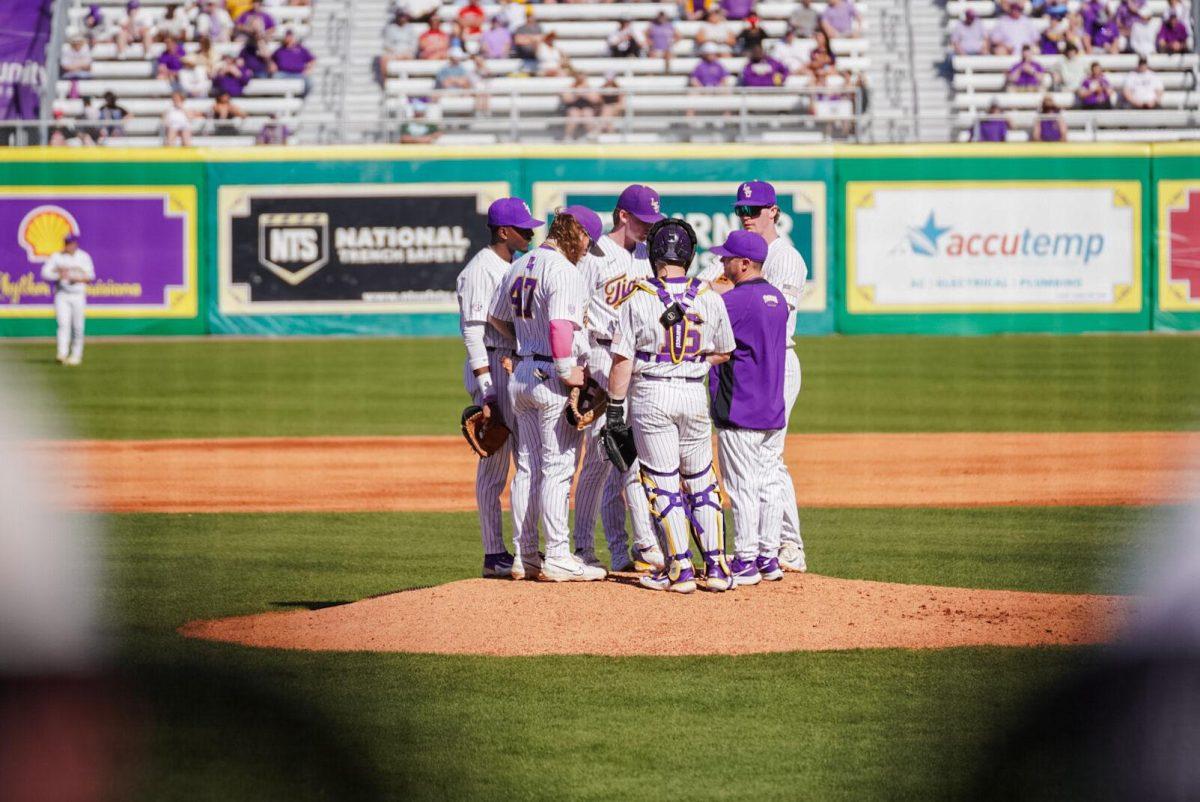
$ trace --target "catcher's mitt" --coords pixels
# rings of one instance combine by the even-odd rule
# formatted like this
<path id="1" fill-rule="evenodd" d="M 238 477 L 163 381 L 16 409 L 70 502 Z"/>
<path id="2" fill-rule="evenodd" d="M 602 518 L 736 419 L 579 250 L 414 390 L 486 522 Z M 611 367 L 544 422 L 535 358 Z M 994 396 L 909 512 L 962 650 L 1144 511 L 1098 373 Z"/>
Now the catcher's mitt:
<path id="1" fill-rule="evenodd" d="M 625 422 L 610 422 L 601 430 L 600 438 L 609 461 L 619 472 L 626 472 L 638 458 L 636 446 L 631 428 Z"/>
<path id="2" fill-rule="evenodd" d="M 502 447 L 510 435 L 510 431 L 500 419 L 493 417 L 490 421 L 485 419 L 483 409 L 479 406 L 474 405 L 464 408 L 461 421 L 462 432 L 469 445 L 481 459 L 491 456 Z"/>
<path id="3" fill-rule="evenodd" d="M 608 405 L 608 394 L 593 380 L 589 379 L 583 387 L 572 388 L 569 394 L 567 403 L 564 409 L 564 413 L 567 421 L 581 431 L 585 429 L 593 423 L 596 418 L 604 414 Z"/>

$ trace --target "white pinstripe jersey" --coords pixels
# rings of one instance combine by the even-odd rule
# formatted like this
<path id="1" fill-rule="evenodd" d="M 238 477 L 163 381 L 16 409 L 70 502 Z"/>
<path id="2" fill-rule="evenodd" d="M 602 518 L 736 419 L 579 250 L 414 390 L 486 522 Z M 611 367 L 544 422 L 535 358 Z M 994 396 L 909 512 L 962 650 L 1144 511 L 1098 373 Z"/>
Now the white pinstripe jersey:
<path id="1" fill-rule="evenodd" d="M 768 245 L 768 255 L 763 264 L 763 277 L 783 293 L 790 310 L 788 325 L 788 337 L 784 347 L 791 348 L 797 320 L 797 309 L 801 299 L 807 276 L 807 267 L 802 257 L 789 240 L 779 236 Z M 717 263 L 697 276 L 707 281 L 713 281 L 723 275 L 721 263 Z"/>
<path id="2" fill-rule="evenodd" d="M 639 280 L 652 277 L 646 245 L 639 242 L 632 254 L 608 236 L 604 235 L 597 242 L 605 256 L 586 255 L 580 264 L 591 297 L 584 323 L 593 340 L 612 339 L 618 323 L 618 310 L 634 291 Z"/>
<path id="3" fill-rule="evenodd" d="M 618 328 L 614 335 L 611 353 L 633 360 L 633 375 L 649 375 L 669 377 L 703 377 L 709 372 L 707 360 L 672 362 L 645 361 L 637 358 L 637 353 L 670 354 L 670 333 L 659 321 L 666 308 L 654 287 L 644 280 L 637 285 L 637 289 L 620 308 Z M 717 353 L 728 353 L 734 350 L 735 342 L 726 308 L 720 297 L 705 284 L 700 289 L 687 312 L 688 326 L 683 339 L 682 352 L 687 357 Z M 683 297 L 688 286 L 688 278 L 667 279 L 668 294 L 675 300 Z"/>
<path id="4" fill-rule="evenodd" d="M 517 353 L 522 356 L 541 355 L 551 356 L 549 337 L 549 322 L 555 319 L 569 319 L 577 329 L 581 327 L 587 296 L 581 271 L 556 250 L 543 246 L 526 254 L 512 264 L 497 288 L 491 303 L 490 314 L 498 319 L 512 322 L 515 330 Z"/>
<path id="5" fill-rule="evenodd" d="M 487 323 L 491 302 L 502 279 L 511 266 L 489 247 L 483 247 L 466 265 L 457 277 L 456 288 L 460 313 L 460 333 L 464 332 L 467 323 L 484 323 L 483 343 L 486 347 L 512 349 L 513 341 Z"/>

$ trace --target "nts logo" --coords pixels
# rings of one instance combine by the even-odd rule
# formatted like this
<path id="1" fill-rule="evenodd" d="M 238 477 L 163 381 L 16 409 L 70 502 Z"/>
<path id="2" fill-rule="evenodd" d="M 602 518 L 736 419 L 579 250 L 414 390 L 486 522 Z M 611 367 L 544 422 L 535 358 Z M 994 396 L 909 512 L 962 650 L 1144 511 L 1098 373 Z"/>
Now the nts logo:
<path id="1" fill-rule="evenodd" d="M 291 286 L 298 285 L 329 262 L 329 242 L 328 215 L 324 213 L 267 213 L 259 216 L 259 263 Z"/>

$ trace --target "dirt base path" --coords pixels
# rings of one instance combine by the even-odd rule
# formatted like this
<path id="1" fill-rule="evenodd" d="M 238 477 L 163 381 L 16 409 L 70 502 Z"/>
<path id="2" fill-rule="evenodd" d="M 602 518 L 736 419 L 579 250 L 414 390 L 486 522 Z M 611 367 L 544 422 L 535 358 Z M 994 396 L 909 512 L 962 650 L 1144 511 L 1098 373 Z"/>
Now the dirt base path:
<path id="1" fill-rule="evenodd" d="M 45 447 L 64 452 L 76 466 L 75 484 L 93 509 L 115 512 L 474 511 L 474 458 L 459 437 L 396 437 L 392 438 L 263 438 L 206 440 L 84 441 L 50 444 Z M 1200 432 L 1134 433 L 1002 433 L 790 435 L 787 451 L 801 506 L 1145 505 L 1180 502 L 1188 498 L 1178 477 L 1192 455 L 1200 452 Z"/>
<path id="2" fill-rule="evenodd" d="M 559 654 L 626 655 L 698 655 L 878 648 L 938 648 L 985 645 L 1022 646 L 1095 643 L 1110 639 L 1131 613 L 1131 598 L 976 590 L 847 580 L 807 574 L 718 595 L 699 591 L 687 597 L 639 588 L 631 575 L 616 575 L 616 581 L 559 584 L 476 579 L 382 596 L 317 611 L 294 611 L 188 623 L 179 630 L 190 637 L 279 649 L 491 655 L 502 656 Z"/>

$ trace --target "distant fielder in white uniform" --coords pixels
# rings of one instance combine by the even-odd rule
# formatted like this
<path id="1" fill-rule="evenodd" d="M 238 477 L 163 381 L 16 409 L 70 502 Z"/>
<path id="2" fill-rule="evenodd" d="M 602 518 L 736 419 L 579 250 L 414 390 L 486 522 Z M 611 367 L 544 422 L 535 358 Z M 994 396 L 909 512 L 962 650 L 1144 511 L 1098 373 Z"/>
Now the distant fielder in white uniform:
<path id="1" fill-rule="evenodd" d="M 84 345 L 84 330 L 87 284 L 95 280 L 95 270 L 91 256 L 78 245 L 78 235 L 71 233 L 65 237 L 63 250 L 50 256 L 43 266 L 40 277 L 45 281 L 55 283 L 54 303 L 57 326 L 57 361 L 62 364 L 73 366 L 81 364 Z"/>
<path id="2" fill-rule="evenodd" d="M 659 195 L 651 187 L 635 184 L 624 189 L 615 205 L 612 230 L 596 242 L 603 256 L 587 255 L 580 264 L 591 297 L 585 320 L 589 341 L 588 373 L 607 392 L 609 371 L 612 361 L 610 350 L 621 306 L 633 294 L 639 281 L 652 277 L 645 242 L 650 226 L 664 218 L 659 209 Z M 664 557 L 653 534 L 648 506 L 636 463 L 623 475 L 613 469 L 598 438 L 605 422 L 601 416 L 586 433 L 586 450 L 576 488 L 574 539 L 582 560 L 596 560 L 592 546 L 597 507 L 601 507 L 601 519 L 611 555 L 613 571 L 648 570 L 664 568 Z M 627 506 L 633 531 L 633 551 L 631 555 L 625 529 Z"/>
<path id="3" fill-rule="evenodd" d="M 801 386 L 801 368 L 792 338 L 796 325 L 796 313 L 806 281 L 807 269 L 803 258 L 791 243 L 779 234 L 777 228 L 780 212 L 774 187 L 768 182 L 753 180 L 740 184 L 734 199 L 734 209 L 745 230 L 759 234 L 768 244 L 768 254 L 762 268 L 763 278 L 782 292 L 790 310 L 787 339 L 783 345 L 785 349 L 785 377 L 784 392 L 785 414 L 788 422 Z M 781 547 L 778 558 L 780 566 L 787 571 L 803 572 L 808 569 L 792 479 L 781 454 L 777 491 L 782 507 Z M 718 264 L 701 274 L 701 278 L 712 281 L 721 281 L 723 268 Z"/>
<path id="4" fill-rule="evenodd" d="M 504 546 L 500 498 L 507 480 L 511 458 L 515 451 L 516 423 L 507 392 L 509 375 L 504 366 L 506 359 L 510 364 L 515 352 L 513 339 L 489 325 L 487 320 L 491 302 L 501 281 L 518 252 L 528 250 L 534 229 L 545 223 L 533 218 L 525 201 L 511 197 L 494 201 L 487 212 L 492 241 L 471 259 L 457 277 L 456 287 L 460 314 L 460 327 L 467 354 L 463 384 L 476 405 L 491 409 L 488 414 L 500 417 L 513 434 L 498 451 L 478 463 L 475 487 L 484 550 L 483 577 L 508 577 L 511 573 L 513 559 Z M 512 494 L 519 501 L 514 506 L 514 533 L 526 522 L 528 489 L 518 485 Z M 522 482 L 528 482 L 528 470 L 519 474 Z"/>
<path id="5" fill-rule="evenodd" d="M 642 586 L 687 594 L 696 588 L 688 534 L 698 540 L 706 568 L 706 587 L 717 592 L 733 586 L 724 554 L 722 498 L 713 466 L 709 401 L 704 382 L 710 367 L 726 361 L 736 345 L 724 304 L 705 282 L 685 275 L 695 253 L 695 234 L 683 220 L 669 219 L 651 229 L 648 247 L 657 278 L 641 282 L 633 296 L 621 307 L 619 327 L 613 342 L 610 393 L 615 401 L 623 400 L 628 390 L 630 417 L 644 488 L 665 543 L 670 567 L 640 578 Z M 618 403 L 609 403 L 606 426 L 623 426 L 623 406 Z"/>
<path id="6" fill-rule="evenodd" d="M 588 297 L 578 262 L 604 231 L 599 215 L 583 206 L 569 206 L 556 213 L 544 244 L 517 260 L 505 275 L 492 302 L 489 322 L 504 334 L 515 337 L 518 361 L 508 388 L 517 423 L 519 459 L 530 467 L 530 496 L 538 500 L 546 543 L 544 561 L 537 553 L 536 533 L 518 531 L 511 574 L 515 579 L 540 578 L 552 581 L 596 581 L 606 577 L 605 568 L 585 563 L 571 551 L 568 527 L 570 485 L 575 471 L 581 435 L 563 414 L 570 388 L 584 385 L 584 370 L 574 347 Z"/>

